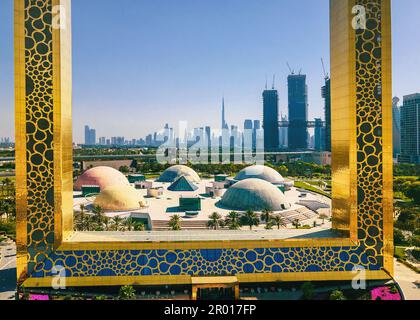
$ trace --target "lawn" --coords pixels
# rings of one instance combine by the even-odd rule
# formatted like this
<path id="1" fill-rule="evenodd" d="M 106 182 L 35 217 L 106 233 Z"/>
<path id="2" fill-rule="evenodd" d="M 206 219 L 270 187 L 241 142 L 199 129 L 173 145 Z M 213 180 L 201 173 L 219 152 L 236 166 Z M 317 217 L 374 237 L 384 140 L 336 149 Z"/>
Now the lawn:
<path id="1" fill-rule="evenodd" d="M 405 251 L 406 247 L 400 247 L 396 246 L 395 249 L 395 256 L 397 259 L 404 260 L 406 259 Z"/>
<path id="2" fill-rule="evenodd" d="M 308 191 L 311 191 L 315 193 L 320 194 L 326 197 L 331 198 L 331 194 L 330 194 L 319 189 L 305 182 L 299 181 L 295 181 L 295 187 L 297 188 L 304 189 Z"/>

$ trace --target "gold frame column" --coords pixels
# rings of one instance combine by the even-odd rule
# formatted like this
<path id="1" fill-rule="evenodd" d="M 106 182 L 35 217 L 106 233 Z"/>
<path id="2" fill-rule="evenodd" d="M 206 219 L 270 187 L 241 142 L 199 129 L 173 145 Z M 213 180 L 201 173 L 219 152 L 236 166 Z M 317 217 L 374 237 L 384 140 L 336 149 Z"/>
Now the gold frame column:
<path id="1" fill-rule="evenodd" d="M 51 257 L 54 249 L 61 245 L 64 235 L 72 230 L 72 175 L 71 100 L 71 55 L 70 0 L 15 0 L 15 75 L 16 151 L 17 225 L 17 244 L 18 258 L 17 275 L 19 284 L 37 270 L 38 266 L 47 261 L 52 262 Z"/>

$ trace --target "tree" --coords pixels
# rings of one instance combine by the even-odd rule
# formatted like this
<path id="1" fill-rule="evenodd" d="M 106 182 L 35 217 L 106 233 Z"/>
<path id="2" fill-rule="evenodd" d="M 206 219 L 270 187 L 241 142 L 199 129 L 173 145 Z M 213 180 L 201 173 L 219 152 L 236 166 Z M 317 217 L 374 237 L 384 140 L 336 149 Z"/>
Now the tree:
<path id="1" fill-rule="evenodd" d="M 223 226 L 223 223 L 222 216 L 216 212 L 213 212 L 209 217 L 209 222 L 208 220 L 207 226 L 211 229 L 216 230 Z"/>
<path id="2" fill-rule="evenodd" d="M 322 212 L 319 216 L 319 217 L 322 221 L 323 226 L 325 224 L 325 220 L 329 218 L 329 216 L 327 214 L 323 213 Z"/>
<path id="3" fill-rule="evenodd" d="M 181 230 L 181 223 L 180 225 L 181 217 L 179 215 L 175 215 L 170 218 L 168 225 L 171 231 L 177 231 Z"/>
<path id="4" fill-rule="evenodd" d="M 121 166 L 119 169 L 120 172 L 125 174 L 129 173 L 130 170 L 128 166 Z"/>
<path id="5" fill-rule="evenodd" d="M 115 218 L 112 218 L 113 224 L 113 229 L 116 231 L 121 231 L 123 227 L 123 219 L 121 217 L 117 216 L 113 217 Z"/>
<path id="6" fill-rule="evenodd" d="M 300 219 L 294 219 L 292 223 L 295 228 L 298 229 L 300 229 L 298 228 L 302 225 L 301 224 L 299 220 Z"/>
<path id="7" fill-rule="evenodd" d="M 343 292 L 339 290 L 336 290 L 332 292 L 329 298 L 329 300 L 346 300 L 346 298 Z"/>
<path id="8" fill-rule="evenodd" d="M 94 206 L 92 210 L 93 215 L 94 213 L 94 217 L 93 219 L 96 223 L 97 224 L 96 229 L 96 231 L 104 231 L 104 228 L 106 232 L 107 231 L 109 230 L 109 218 L 105 216 L 104 211 L 101 206 Z M 103 227 L 105 224 L 105 228 Z"/>
<path id="9" fill-rule="evenodd" d="M 312 299 L 314 295 L 315 290 L 314 285 L 310 282 L 306 282 L 302 285 L 301 289 L 303 293 L 303 299 L 306 300 L 312 300 Z"/>
<path id="10" fill-rule="evenodd" d="M 411 208 L 402 208 L 400 212 L 396 223 L 396 227 L 401 229 L 404 230 L 413 232 L 420 227 L 420 213 L 419 213 L 417 208 L 409 207 Z"/>
<path id="11" fill-rule="evenodd" d="M 411 237 L 410 240 L 411 245 L 415 247 L 420 248 L 420 237 L 419 235 L 415 235 Z"/>
<path id="12" fill-rule="evenodd" d="M 406 237 L 405 237 L 404 233 L 400 230 L 395 228 L 394 231 L 394 239 L 395 245 L 399 246 L 403 246 L 407 245 Z"/>
<path id="13" fill-rule="evenodd" d="M 104 212 L 101 206 L 96 205 L 92 207 L 92 212 L 94 215 L 95 219 L 97 223 L 103 223 L 104 217 Z"/>
<path id="14" fill-rule="evenodd" d="M 144 223 L 140 222 L 136 222 L 134 225 L 134 230 L 137 231 L 145 231 L 146 229 Z"/>
<path id="15" fill-rule="evenodd" d="M 241 218 L 241 223 L 242 225 L 246 225 L 250 227 L 250 230 L 252 230 L 254 226 L 258 227 L 259 225 L 259 219 L 257 215 L 254 211 L 250 210 L 249 210 L 245 212 Z"/>
<path id="16" fill-rule="evenodd" d="M 224 224 L 231 230 L 239 230 L 241 226 L 240 219 L 240 217 L 238 213 L 234 211 L 233 211 L 228 214 L 228 215 L 225 219 L 225 220 Z"/>
<path id="17" fill-rule="evenodd" d="M 123 223 L 123 224 L 127 231 L 133 231 L 135 226 L 135 222 L 133 218 L 131 217 L 127 218 Z"/>
<path id="18" fill-rule="evenodd" d="M 276 225 L 279 230 L 280 230 L 281 227 L 287 227 L 287 226 L 282 217 L 278 215 L 277 215 L 272 218 L 272 222 Z"/>
<path id="19" fill-rule="evenodd" d="M 420 182 L 415 182 L 408 187 L 405 193 L 405 194 L 407 197 L 412 199 L 415 204 L 420 205 Z"/>
<path id="20" fill-rule="evenodd" d="M 268 225 L 271 222 L 272 218 L 272 216 L 273 212 L 269 209 L 264 209 L 262 212 L 261 219 L 262 217 L 262 221 L 265 221 Z"/>
<path id="21" fill-rule="evenodd" d="M 135 289 L 131 286 L 129 286 L 127 285 L 120 288 L 118 299 L 121 300 L 135 300 L 136 298 L 136 293 Z"/>

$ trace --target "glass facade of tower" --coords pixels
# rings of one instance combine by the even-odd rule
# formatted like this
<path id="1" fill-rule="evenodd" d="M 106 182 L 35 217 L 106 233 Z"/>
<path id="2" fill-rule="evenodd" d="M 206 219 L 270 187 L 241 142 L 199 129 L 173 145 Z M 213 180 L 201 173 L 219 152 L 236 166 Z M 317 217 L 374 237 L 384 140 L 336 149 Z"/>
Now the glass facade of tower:
<path id="1" fill-rule="evenodd" d="M 330 84 L 331 80 L 327 77 L 325 80 L 325 86 L 322 87 L 322 96 L 324 99 L 325 103 L 324 107 L 325 119 L 325 132 L 324 136 L 325 144 L 325 151 L 327 151 L 331 152 L 331 88 Z"/>
<path id="2" fill-rule="evenodd" d="M 399 163 L 420 163 L 420 93 L 410 95 L 404 96 L 404 100 L 403 105 L 401 109 L 401 154 L 399 157 Z"/>
<path id="3" fill-rule="evenodd" d="M 279 147 L 279 121 L 278 94 L 278 90 L 265 90 L 263 93 L 263 115 L 264 137 L 264 141 L 265 151 L 277 151 Z"/>
<path id="4" fill-rule="evenodd" d="M 308 132 L 307 128 L 308 112 L 308 100 L 306 80 L 306 75 L 290 75 L 288 78 L 288 99 L 289 103 L 288 107 L 289 113 L 289 128 L 288 141 L 289 149 L 294 150 L 308 149 Z"/>

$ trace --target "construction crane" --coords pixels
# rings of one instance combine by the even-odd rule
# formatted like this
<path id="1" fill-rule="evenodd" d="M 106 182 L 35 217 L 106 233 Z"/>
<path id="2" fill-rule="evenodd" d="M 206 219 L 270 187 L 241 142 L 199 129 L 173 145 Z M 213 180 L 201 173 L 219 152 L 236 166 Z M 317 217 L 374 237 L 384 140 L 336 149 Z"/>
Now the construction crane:
<path id="1" fill-rule="evenodd" d="M 326 70 L 323 58 L 321 58 L 322 67 L 323 69 L 324 77 L 325 79 L 329 79 L 329 75 L 326 71 Z"/>
<path id="2" fill-rule="evenodd" d="M 294 75 L 294 69 L 293 71 L 288 62 L 287 63 L 287 67 L 289 68 L 291 75 Z"/>

